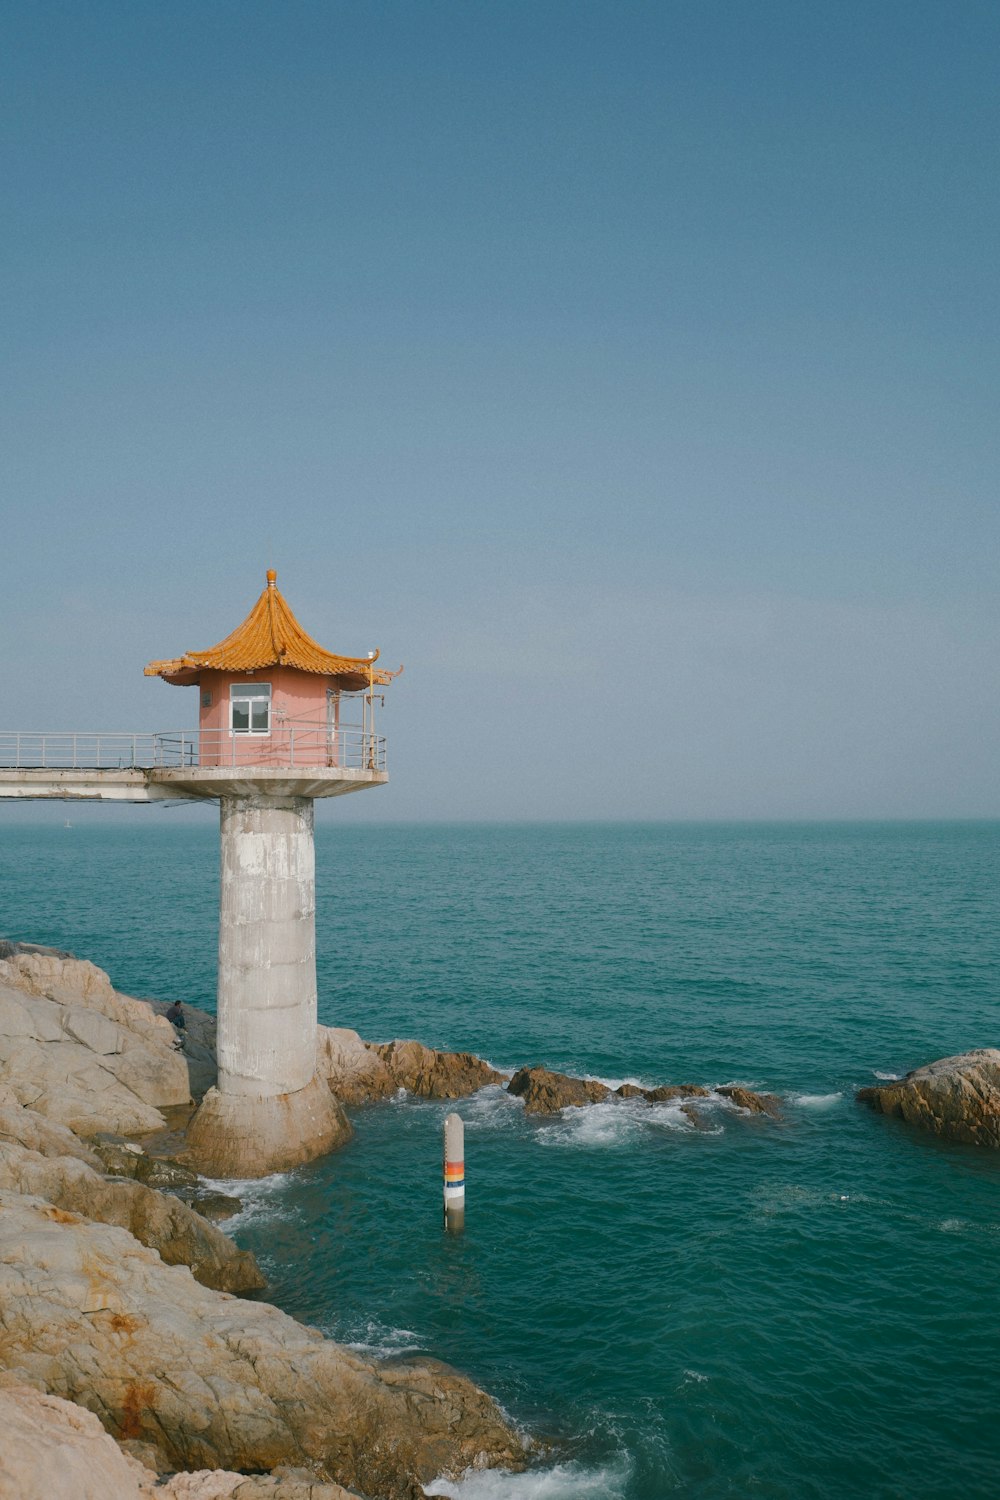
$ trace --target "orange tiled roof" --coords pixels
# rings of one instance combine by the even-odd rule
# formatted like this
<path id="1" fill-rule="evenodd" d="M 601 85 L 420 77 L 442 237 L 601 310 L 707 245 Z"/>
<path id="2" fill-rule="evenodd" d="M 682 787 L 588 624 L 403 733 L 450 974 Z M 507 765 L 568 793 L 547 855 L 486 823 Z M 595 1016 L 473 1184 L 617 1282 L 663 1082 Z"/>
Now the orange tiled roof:
<path id="1" fill-rule="evenodd" d="M 276 585 L 276 573 L 268 569 L 266 586 L 247 618 L 221 642 L 208 650 L 187 652 L 180 658 L 151 662 L 144 668 L 144 676 L 159 676 L 177 685 L 189 685 L 197 681 L 201 670 L 249 672 L 277 665 L 342 679 L 340 685 L 352 691 L 367 687 L 370 680 L 379 685 L 387 684 L 396 674 L 380 669 L 372 670 L 369 658 L 351 658 L 327 652 L 303 630 Z M 375 651 L 372 661 L 380 654 Z"/>

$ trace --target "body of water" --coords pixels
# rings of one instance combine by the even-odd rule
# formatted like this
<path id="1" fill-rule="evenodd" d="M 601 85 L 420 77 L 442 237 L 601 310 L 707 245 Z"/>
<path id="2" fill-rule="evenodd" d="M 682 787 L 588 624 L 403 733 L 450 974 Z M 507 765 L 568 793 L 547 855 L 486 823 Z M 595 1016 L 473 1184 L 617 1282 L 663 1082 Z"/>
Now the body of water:
<path id="1" fill-rule="evenodd" d="M 716 1500 L 755 1494 L 770 1500 L 963 1500 L 1000 1494 L 1000 1155 L 943 1144 L 855 1105 L 854 1090 L 932 1059 L 1000 1040 L 997 1012 L 1000 825 L 340 827 L 317 828 L 319 1018 L 377 1040 L 413 1035 L 434 1046 L 478 1052 L 500 1067 L 539 1063 L 612 1081 L 744 1083 L 785 1097 L 781 1123 L 749 1118 L 719 1100 L 700 1131 L 675 1107 L 609 1103 L 537 1123 L 497 1088 L 457 1104 L 466 1122 L 467 1233 L 452 1240 L 441 1233 L 440 1146 L 445 1104 L 404 1099 L 353 1113 L 356 1137 L 343 1152 L 297 1172 L 250 1186 L 234 1235 L 259 1255 L 279 1306 L 339 1339 L 374 1352 L 425 1351 L 465 1369 L 550 1449 L 527 1476 L 477 1475 L 456 1489 L 467 1500 L 494 1497 Z M 12 825 L 0 834 L 0 934 L 64 946 L 101 964 L 123 991 L 214 1006 L 218 841 L 215 823 L 172 824 L 160 813 L 136 808 L 134 823 L 104 823 L 81 812 L 73 828 Z"/>

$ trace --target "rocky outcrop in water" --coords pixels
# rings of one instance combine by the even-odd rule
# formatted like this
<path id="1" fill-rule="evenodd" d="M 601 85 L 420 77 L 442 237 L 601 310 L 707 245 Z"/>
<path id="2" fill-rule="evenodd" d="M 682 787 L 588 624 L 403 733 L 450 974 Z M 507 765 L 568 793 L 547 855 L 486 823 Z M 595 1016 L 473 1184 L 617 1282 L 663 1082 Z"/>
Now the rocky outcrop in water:
<path id="1" fill-rule="evenodd" d="M 505 1076 L 472 1054 L 436 1051 L 417 1042 L 397 1040 L 387 1044 L 375 1044 L 372 1049 L 382 1061 L 395 1086 L 420 1097 L 443 1099 L 453 1099 L 467 1096 L 490 1084 L 502 1084 Z"/>
<path id="2" fill-rule="evenodd" d="M 762 1114 L 774 1118 L 780 1118 L 781 1110 L 779 1097 L 773 1094 L 756 1092 L 740 1086 L 719 1086 L 715 1091 L 739 1108 L 747 1111 L 752 1114 Z"/>
<path id="3" fill-rule="evenodd" d="M 9 1382 L 34 1385 L 93 1410 L 115 1438 L 148 1444 L 161 1470 L 212 1468 L 267 1472 L 282 1464 L 310 1466 L 316 1474 L 385 1500 L 413 1500 L 434 1475 L 490 1465 L 521 1466 L 525 1448 L 489 1398 L 459 1374 L 433 1361 L 376 1366 L 301 1326 L 272 1306 L 239 1300 L 201 1287 L 186 1267 L 170 1267 L 123 1229 L 97 1224 L 41 1199 L 0 1190 L 0 1356 Z"/>
<path id="4" fill-rule="evenodd" d="M 1000 1048 L 979 1048 L 960 1055 L 939 1060 L 912 1071 L 902 1079 L 861 1089 L 856 1097 L 882 1114 L 902 1118 L 910 1124 L 922 1127 L 947 1140 L 996 1148 L 1000 1147 Z"/>
<path id="5" fill-rule="evenodd" d="M 550 1115 L 568 1107 L 579 1107 L 602 1102 L 611 1096 L 612 1090 L 596 1080 L 583 1080 L 540 1067 L 524 1067 L 514 1074 L 507 1086 L 509 1093 L 524 1100 L 526 1113 L 538 1115 Z"/>
<path id="6" fill-rule="evenodd" d="M 527 1114 L 544 1116 L 555 1114 L 566 1108 L 578 1108 L 615 1099 L 630 1100 L 640 1099 L 651 1104 L 685 1101 L 680 1107 L 696 1125 L 703 1123 L 697 1105 L 686 1102 L 711 1099 L 713 1091 L 697 1085 L 670 1085 L 646 1089 L 636 1084 L 624 1083 L 615 1090 L 595 1079 L 581 1079 L 538 1067 L 520 1069 L 506 1086 L 511 1094 L 524 1100 Z M 780 1118 L 780 1101 L 775 1095 L 763 1094 L 734 1085 L 719 1086 L 714 1093 L 727 1099 L 737 1107 L 751 1113 Z"/>
<path id="7" fill-rule="evenodd" d="M 92 1409 L 142 1467 L 105 1441 L 83 1413 L 38 1395 L 0 1409 L 0 1472 L 18 1500 L 159 1495 L 180 1500 L 342 1500 L 337 1478 L 383 1500 L 420 1495 L 421 1481 L 474 1466 L 523 1463 L 524 1447 L 488 1397 L 460 1375 L 433 1362 L 381 1367 L 354 1356 L 264 1304 L 241 1302 L 228 1293 L 263 1286 L 257 1263 L 180 1198 L 201 1193 L 197 1176 L 180 1163 L 151 1156 L 123 1136 L 155 1130 L 166 1140 L 164 1109 L 190 1099 L 188 1060 L 176 1049 L 172 1027 L 148 1004 L 117 994 L 101 970 L 58 954 L 15 951 L 0 962 L 0 1388 L 21 1382 Z M 405 1077 L 417 1089 L 449 1086 L 433 1052 L 389 1048 L 389 1063 L 373 1054 L 394 1092 Z M 152 1470 L 203 1469 L 158 1482 Z M 328 1110 L 343 1114 L 325 1083 L 319 1083 Z M 198 1014 L 188 1010 L 189 1030 L 198 1033 Z"/>
<path id="8" fill-rule="evenodd" d="M 321 1026 L 317 1027 L 317 1071 L 340 1101 L 347 1104 L 364 1104 L 387 1098 L 402 1090 L 420 1097 L 446 1099 L 465 1097 L 490 1084 L 502 1084 L 506 1077 L 473 1054 L 437 1051 L 418 1042 L 398 1040 L 383 1044 L 365 1043 L 354 1030 Z"/>

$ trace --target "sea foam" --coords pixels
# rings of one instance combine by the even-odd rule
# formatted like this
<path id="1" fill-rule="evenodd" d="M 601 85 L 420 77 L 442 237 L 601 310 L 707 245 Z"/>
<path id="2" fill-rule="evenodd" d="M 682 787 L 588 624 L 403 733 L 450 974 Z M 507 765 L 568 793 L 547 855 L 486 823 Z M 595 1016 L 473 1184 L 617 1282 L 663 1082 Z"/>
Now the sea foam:
<path id="1" fill-rule="evenodd" d="M 458 1481 L 441 1478 L 424 1487 L 427 1496 L 447 1496 L 451 1500 L 589 1500 L 624 1500 L 629 1470 L 624 1463 L 589 1469 L 573 1462 L 516 1474 L 501 1470 L 469 1471 Z"/>

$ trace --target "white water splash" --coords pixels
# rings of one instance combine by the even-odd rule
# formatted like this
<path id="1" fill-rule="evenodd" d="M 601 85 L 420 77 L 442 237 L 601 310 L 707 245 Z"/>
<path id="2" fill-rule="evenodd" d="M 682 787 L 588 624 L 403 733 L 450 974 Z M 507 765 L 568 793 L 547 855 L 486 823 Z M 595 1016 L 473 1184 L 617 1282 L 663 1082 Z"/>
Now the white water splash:
<path id="1" fill-rule="evenodd" d="M 234 1228 L 244 1228 L 252 1223 L 288 1218 L 292 1214 L 298 1217 L 297 1211 L 290 1209 L 284 1193 L 294 1180 L 290 1173 L 280 1173 L 257 1179 L 201 1179 L 201 1186 L 213 1192 L 239 1199 L 242 1206 L 240 1211 L 225 1221 L 225 1232 L 230 1235 Z"/>
<path id="2" fill-rule="evenodd" d="M 445 1496 L 452 1500 L 589 1500 L 623 1500 L 629 1471 L 624 1463 L 587 1470 L 574 1462 L 517 1474 L 501 1470 L 469 1471 L 459 1480 L 438 1479 L 423 1488 L 426 1496 Z"/>
<path id="3" fill-rule="evenodd" d="M 873 1070 L 873 1076 L 882 1081 L 897 1081 L 902 1077 L 899 1073 L 893 1072 Z"/>
<path id="4" fill-rule="evenodd" d="M 371 1357 L 382 1358 L 421 1351 L 427 1346 L 420 1341 L 416 1332 L 412 1330 L 387 1326 L 375 1319 L 369 1319 L 358 1325 L 340 1325 L 335 1328 L 323 1329 L 324 1333 L 358 1352 Z"/>
<path id="5" fill-rule="evenodd" d="M 810 1094 L 804 1093 L 790 1096 L 790 1102 L 796 1105 L 809 1108 L 824 1109 L 832 1107 L 843 1099 L 843 1092 L 839 1091 L 826 1094 Z"/>
<path id="6" fill-rule="evenodd" d="M 523 1120 L 524 1100 L 512 1095 L 499 1085 L 489 1085 L 460 1102 L 459 1108 L 466 1127 L 473 1130 L 494 1129 L 509 1129 Z M 456 1107 L 454 1101 L 448 1101 L 448 1113 Z"/>
<path id="7" fill-rule="evenodd" d="M 649 1130 L 692 1131 L 695 1127 L 675 1103 L 660 1105 L 649 1105 L 642 1101 L 627 1101 L 613 1100 L 578 1108 L 567 1108 L 554 1120 L 536 1133 L 538 1145 L 548 1148 L 601 1148 L 622 1149 L 634 1143 L 637 1138 Z"/>

